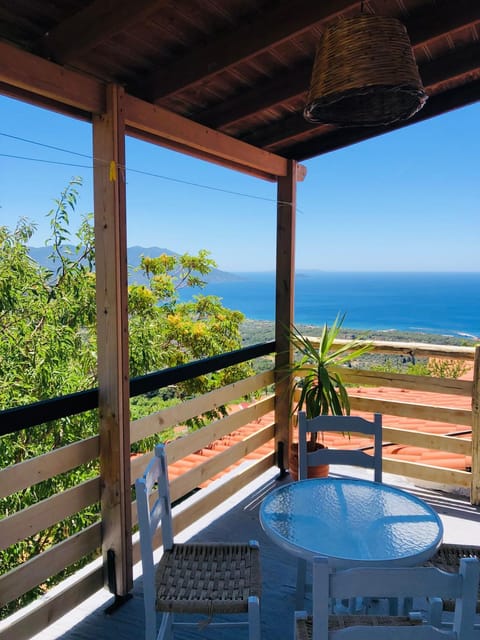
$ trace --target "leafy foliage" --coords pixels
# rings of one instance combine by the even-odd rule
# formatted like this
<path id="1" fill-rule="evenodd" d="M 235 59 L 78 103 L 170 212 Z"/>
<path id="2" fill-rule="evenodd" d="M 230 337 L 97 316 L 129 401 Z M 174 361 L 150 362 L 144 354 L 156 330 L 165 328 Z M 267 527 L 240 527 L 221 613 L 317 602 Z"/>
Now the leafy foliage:
<path id="1" fill-rule="evenodd" d="M 294 413 L 305 408 L 307 419 L 326 414 L 341 415 L 350 413 L 350 407 L 348 394 L 339 372 L 334 367 L 350 362 L 359 357 L 371 349 L 371 345 L 355 340 L 336 348 L 333 343 L 337 338 L 345 316 L 337 316 L 330 328 L 325 322 L 320 339 L 320 343 L 318 348 L 294 326 L 289 334 L 290 342 L 300 359 L 294 362 L 288 373 L 303 377 L 296 383 L 300 390 L 300 397 L 294 408 Z M 314 442 L 317 434 L 312 432 L 312 439 Z"/>
<path id="2" fill-rule="evenodd" d="M 453 359 L 443 358 L 422 358 L 417 361 L 403 364 L 403 366 L 392 361 L 392 359 L 387 359 L 384 363 L 377 365 L 373 365 L 369 368 L 373 371 L 380 371 L 392 373 L 406 373 L 411 375 L 428 376 L 443 378 L 457 379 L 463 375 L 469 370 L 469 366 L 466 362 Z"/>
<path id="3" fill-rule="evenodd" d="M 81 179 L 73 178 L 48 213 L 51 231 L 49 240 L 51 268 L 40 267 L 29 255 L 28 246 L 36 227 L 25 219 L 19 219 L 15 230 L 0 226 L 0 409 L 6 409 L 95 387 L 97 382 L 96 309 L 94 234 L 91 214 L 82 216 L 76 234 L 71 233 L 71 223 L 76 210 Z M 143 257 L 141 267 L 148 280 L 148 286 L 133 285 L 129 289 L 129 347 L 130 373 L 132 377 L 238 349 L 241 345 L 240 325 L 244 314 L 224 308 L 218 297 L 197 295 L 190 302 L 180 302 L 178 292 L 181 287 L 203 288 L 206 276 L 216 266 L 206 250 L 195 255 Z M 31 428 L 0 438 L 0 465 L 6 467 L 98 433 L 98 418 L 96 410 Z M 174 388 L 131 400 L 131 414 L 133 419 L 195 395 L 232 382 L 250 374 L 251 366 L 242 364 L 180 384 Z M 99 504 L 93 506 L 1 552 L 2 574 L 99 519 Z M 8 515 L 70 488 L 98 474 L 98 462 L 94 461 L 0 500 L 1 514 Z M 2 610 L 2 615 L 25 603 L 49 585 L 42 585 L 32 593 Z M 152 438 L 134 444 L 133 451 L 152 449 Z M 199 418 L 190 425 L 200 427 L 203 421 Z"/>

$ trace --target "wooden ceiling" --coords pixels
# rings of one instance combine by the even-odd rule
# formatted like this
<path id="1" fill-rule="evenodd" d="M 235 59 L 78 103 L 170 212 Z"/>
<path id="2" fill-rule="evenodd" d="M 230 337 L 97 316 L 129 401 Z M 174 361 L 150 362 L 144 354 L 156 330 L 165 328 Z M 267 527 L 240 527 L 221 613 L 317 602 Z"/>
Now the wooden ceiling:
<path id="1" fill-rule="evenodd" d="M 480 0 L 329 0 L 92 0 L 0 0 L 0 41 L 3 45 L 0 67 L 9 64 L 8 50 L 22 50 L 98 81 L 119 83 L 130 95 L 272 153 L 300 161 L 445 112 L 478 101 L 480 96 Z M 398 17 L 405 25 L 410 37 L 421 76 L 429 98 L 424 108 L 408 121 L 385 127 L 339 127 L 306 123 L 302 115 L 317 41 L 323 29 L 341 16 L 357 16 L 361 9 L 368 13 Z M 0 92 L 38 101 L 30 96 L 28 80 L 23 79 L 12 89 L 0 71 Z"/>

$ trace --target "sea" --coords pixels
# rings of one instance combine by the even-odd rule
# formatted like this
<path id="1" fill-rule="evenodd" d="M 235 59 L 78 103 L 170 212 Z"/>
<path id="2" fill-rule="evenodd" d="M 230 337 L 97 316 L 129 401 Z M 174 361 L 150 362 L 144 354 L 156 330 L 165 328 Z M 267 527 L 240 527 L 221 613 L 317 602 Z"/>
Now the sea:
<path id="1" fill-rule="evenodd" d="M 480 339 L 480 272 L 419 273 L 409 272 L 297 272 L 295 280 L 295 304 L 294 323 L 321 326 L 326 322 L 330 324 L 338 314 L 345 314 L 344 328 L 360 330 L 373 330 L 428 333 L 449 336 Z M 241 311 L 248 319 L 273 321 L 275 314 L 275 274 L 271 272 L 233 274 L 228 281 L 210 283 L 201 293 L 220 297 L 225 307 Z"/>

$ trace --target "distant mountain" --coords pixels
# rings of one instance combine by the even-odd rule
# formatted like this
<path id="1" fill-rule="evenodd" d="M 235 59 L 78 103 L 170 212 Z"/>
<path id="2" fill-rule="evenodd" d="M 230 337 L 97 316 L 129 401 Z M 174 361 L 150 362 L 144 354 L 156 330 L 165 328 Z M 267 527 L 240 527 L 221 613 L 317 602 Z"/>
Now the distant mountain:
<path id="1" fill-rule="evenodd" d="M 172 255 L 180 255 L 170 250 L 154 246 L 150 247 L 133 246 L 127 248 L 127 257 L 129 269 L 129 284 L 146 284 L 147 280 L 141 273 L 134 269 L 140 266 L 141 256 L 148 256 L 153 258 L 163 254 Z M 52 270 L 55 266 L 48 257 L 52 252 L 52 247 L 29 247 L 29 253 L 32 258 L 42 266 Z M 216 269 L 213 269 L 211 273 L 204 278 L 209 283 L 215 283 L 222 282 L 237 281 L 242 278 L 238 275 Z M 73 245 L 66 245 L 74 255 L 75 249 Z"/>

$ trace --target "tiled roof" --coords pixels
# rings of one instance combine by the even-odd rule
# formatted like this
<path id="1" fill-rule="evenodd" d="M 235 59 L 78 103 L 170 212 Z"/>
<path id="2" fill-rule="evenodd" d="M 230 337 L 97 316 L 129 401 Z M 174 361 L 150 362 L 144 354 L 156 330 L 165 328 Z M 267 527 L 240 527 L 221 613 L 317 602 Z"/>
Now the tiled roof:
<path id="1" fill-rule="evenodd" d="M 352 390 L 351 395 L 383 396 L 388 399 L 417 404 L 427 404 L 452 408 L 471 409 L 471 398 L 449 394 L 431 393 L 410 390 L 386 388 L 379 387 L 366 389 L 361 388 Z M 436 466 L 464 470 L 471 465 L 471 457 L 407 445 L 392 444 L 384 446 L 384 454 L 388 456 L 396 456 L 401 459 Z M 441 422 L 425 420 L 418 418 L 407 418 L 383 414 L 383 421 L 384 425 L 405 429 L 441 435 L 447 435 L 466 434 L 458 436 L 471 439 L 471 433 L 465 434 L 466 426 Z"/>

